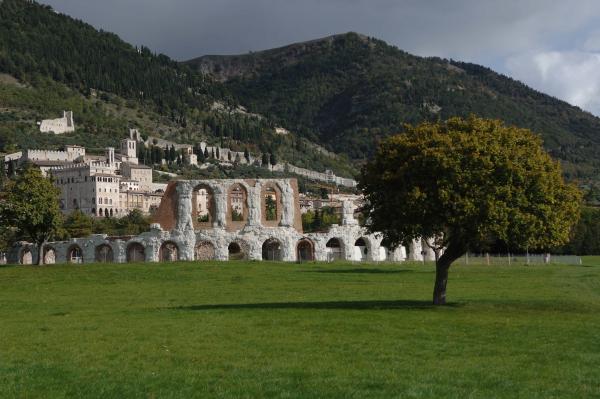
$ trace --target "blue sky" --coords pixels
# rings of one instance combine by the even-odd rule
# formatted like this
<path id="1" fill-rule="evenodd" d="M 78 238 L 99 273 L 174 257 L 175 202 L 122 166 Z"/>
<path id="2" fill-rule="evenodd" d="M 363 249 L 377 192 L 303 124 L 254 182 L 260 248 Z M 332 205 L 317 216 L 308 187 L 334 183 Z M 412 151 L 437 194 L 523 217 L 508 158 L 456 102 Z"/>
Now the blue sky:
<path id="1" fill-rule="evenodd" d="M 559 1 L 549 0 L 505 0 L 501 1 L 469 0 L 409 0 L 403 1 L 381 0 L 90 0 L 42 0 L 59 11 L 83 20 L 99 28 L 114 32 L 132 44 L 143 45 L 179 60 L 184 60 L 207 54 L 234 54 L 260 50 L 343 32 L 354 31 L 376 37 L 416 55 L 437 56 L 478 63 L 518 79 L 539 90 L 555 96 L 600 116 L 600 0 Z"/>

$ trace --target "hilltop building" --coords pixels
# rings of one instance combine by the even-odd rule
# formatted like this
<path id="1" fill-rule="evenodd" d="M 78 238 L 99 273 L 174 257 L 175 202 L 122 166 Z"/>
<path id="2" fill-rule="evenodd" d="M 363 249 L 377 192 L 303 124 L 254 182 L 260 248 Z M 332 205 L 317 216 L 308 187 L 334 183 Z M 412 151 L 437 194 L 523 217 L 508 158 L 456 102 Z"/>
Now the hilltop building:
<path id="1" fill-rule="evenodd" d="M 88 155 L 84 147 L 72 145 L 66 146 L 63 151 L 38 150 L 28 150 L 7 155 L 4 162 L 15 162 L 19 165 L 29 161 L 38 166 L 44 175 L 51 175 L 54 179 L 55 184 L 60 190 L 60 208 L 66 214 L 79 210 L 89 215 L 99 217 L 119 217 L 127 215 L 130 211 L 137 209 L 146 214 L 150 214 L 158 207 L 167 184 L 153 183 L 153 170 L 149 167 L 138 163 L 137 155 L 137 141 L 130 139 L 121 140 L 120 152 L 116 153 L 114 148 L 106 148 L 104 155 Z"/>
<path id="2" fill-rule="evenodd" d="M 75 126 L 73 118 L 73 111 L 63 111 L 63 116 L 62 118 L 43 120 L 39 123 L 40 128 L 40 132 L 45 133 L 63 134 L 75 131 Z"/>

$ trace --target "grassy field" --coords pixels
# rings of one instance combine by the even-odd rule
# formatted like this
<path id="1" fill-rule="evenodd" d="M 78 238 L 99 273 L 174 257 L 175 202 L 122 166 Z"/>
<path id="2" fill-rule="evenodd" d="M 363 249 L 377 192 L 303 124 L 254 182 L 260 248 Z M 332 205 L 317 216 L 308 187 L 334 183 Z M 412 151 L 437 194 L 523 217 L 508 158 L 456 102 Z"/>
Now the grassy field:
<path id="1" fill-rule="evenodd" d="M 432 265 L 412 264 L 395 265 L 242 263 L 196 263 L 19 267 L 0 267 L 0 397 L 168 398 L 172 397 L 383 398 L 600 398 L 600 258 L 586 258 L 583 266 L 456 266 L 450 271 L 449 306 L 437 309 L 429 305 L 434 275 Z"/>

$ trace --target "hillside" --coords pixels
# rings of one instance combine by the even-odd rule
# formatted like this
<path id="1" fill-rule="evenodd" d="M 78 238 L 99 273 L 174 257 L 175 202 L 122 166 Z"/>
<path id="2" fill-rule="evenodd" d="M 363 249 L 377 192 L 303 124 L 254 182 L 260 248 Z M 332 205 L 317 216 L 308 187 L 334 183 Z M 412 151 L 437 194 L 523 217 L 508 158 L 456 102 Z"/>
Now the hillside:
<path id="1" fill-rule="evenodd" d="M 272 120 L 309 139 L 321 143 L 331 150 L 347 154 L 355 160 L 361 160 L 372 155 L 377 141 L 387 135 L 401 131 L 403 124 L 442 119 L 457 115 L 464 116 L 474 113 L 480 116 L 503 119 L 507 123 L 529 128 L 541 134 L 550 153 L 562 161 L 566 177 L 600 179 L 600 119 L 560 100 L 536 91 L 517 81 L 478 65 L 448 60 L 413 56 L 379 40 L 353 33 L 349 33 L 259 52 L 230 56 L 205 56 L 184 63 L 223 83 L 237 99 L 252 111 L 266 115 Z"/>
<path id="2" fill-rule="evenodd" d="M 243 111 L 224 85 L 165 56 L 152 53 L 147 47 L 137 48 L 123 41 L 116 35 L 98 30 L 83 22 L 55 12 L 49 7 L 26 0 L 5 0 L 0 2 L 0 112 L 0 153 L 19 149 L 41 147 L 53 148 L 68 143 L 95 147 L 116 146 L 129 127 L 138 127 L 146 134 L 192 144 L 204 141 L 242 151 L 247 148 L 252 154 L 275 153 L 280 161 L 288 160 L 301 167 L 310 166 L 320 171 L 329 168 L 341 175 L 350 177 L 355 170 L 345 158 L 327 156 L 319 152 L 304 150 L 315 146 L 304 139 L 276 134 L 274 121 Z M 77 133 L 58 136 L 39 134 L 36 124 L 38 120 L 58 117 L 64 108 L 74 110 Z"/>

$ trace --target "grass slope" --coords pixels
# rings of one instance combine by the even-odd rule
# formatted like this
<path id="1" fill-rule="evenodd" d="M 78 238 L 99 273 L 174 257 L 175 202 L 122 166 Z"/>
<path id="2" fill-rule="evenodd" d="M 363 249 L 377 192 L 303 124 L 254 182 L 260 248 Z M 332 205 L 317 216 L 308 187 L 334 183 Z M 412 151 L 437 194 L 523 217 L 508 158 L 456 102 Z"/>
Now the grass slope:
<path id="1" fill-rule="evenodd" d="M 429 305 L 434 267 L 419 264 L 359 266 L 354 264 L 308 265 L 267 263 L 104 265 L 0 268 L 0 321 L 0 397 L 247 397 L 336 398 L 403 397 L 505 398 L 600 397 L 600 376 L 600 267 L 562 266 L 512 267 L 458 266 L 451 271 L 450 292 L 451 306 L 436 309 Z M 589 258 L 585 263 L 599 265 L 600 259 Z"/>

